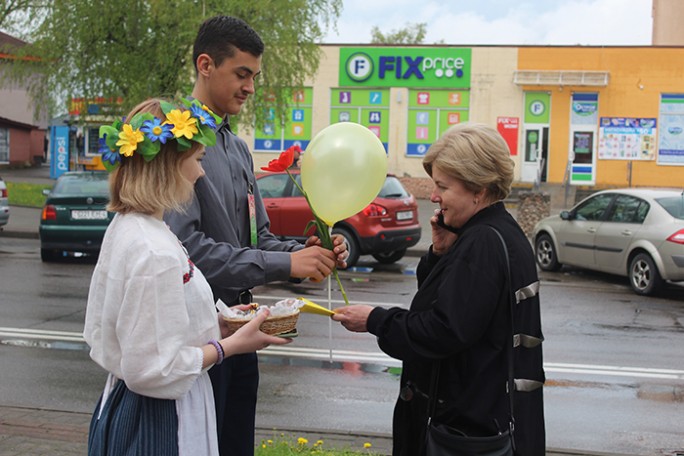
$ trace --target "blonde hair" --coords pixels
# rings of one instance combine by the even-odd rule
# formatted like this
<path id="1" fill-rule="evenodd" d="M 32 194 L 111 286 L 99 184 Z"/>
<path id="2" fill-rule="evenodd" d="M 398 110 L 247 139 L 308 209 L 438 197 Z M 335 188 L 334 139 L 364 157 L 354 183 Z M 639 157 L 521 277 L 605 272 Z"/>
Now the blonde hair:
<path id="1" fill-rule="evenodd" d="M 188 150 L 179 153 L 176 147 L 176 141 L 168 140 L 166 144 L 162 144 L 159 153 L 148 163 L 138 152 L 129 157 L 123 157 L 120 165 L 109 176 L 110 200 L 107 210 L 123 213 L 136 212 L 146 214 L 153 214 L 160 210 L 167 211 L 182 211 L 185 205 L 192 198 L 194 189 L 193 184 L 181 174 L 181 166 L 183 162 L 204 146 L 194 142 Z M 160 119 L 165 118 L 158 99 L 149 99 L 135 106 L 125 119 L 130 119 L 136 114 L 142 112 L 148 112 Z"/>
<path id="2" fill-rule="evenodd" d="M 483 189 L 487 189 L 485 197 L 488 201 L 492 202 L 505 199 L 509 195 L 514 175 L 514 163 L 510 157 L 510 152 L 506 143 L 499 133 L 489 126 L 482 124 L 456 124 L 447 130 L 436 142 L 431 145 L 423 160 L 423 167 L 432 178 L 432 171 L 435 166 L 441 171 L 461 181 L 468 190 L 477 193 Z"/>

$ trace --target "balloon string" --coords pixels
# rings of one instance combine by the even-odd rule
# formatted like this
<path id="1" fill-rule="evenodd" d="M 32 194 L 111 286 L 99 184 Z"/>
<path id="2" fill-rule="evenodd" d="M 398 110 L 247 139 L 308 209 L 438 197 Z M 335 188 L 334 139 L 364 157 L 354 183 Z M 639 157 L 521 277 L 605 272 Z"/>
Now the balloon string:
<path id="1" fill-rule="evenodd" d="M 333 362 L 332 327 L 332 319 L 328 318 L 329 328 L 329 361 L 331 365 Z M 330 276 L 328 276 L 328 310 L 332 310 L 331 296 L 332 286 L 332 282 Z"/>

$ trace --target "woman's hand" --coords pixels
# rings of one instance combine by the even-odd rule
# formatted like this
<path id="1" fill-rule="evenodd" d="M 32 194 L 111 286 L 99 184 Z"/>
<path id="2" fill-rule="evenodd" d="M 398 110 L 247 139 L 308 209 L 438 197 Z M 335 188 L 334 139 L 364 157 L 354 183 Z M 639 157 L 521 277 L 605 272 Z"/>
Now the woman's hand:
<path id="1" fill-rule="evenodd" d="M 448 229 L 439 224 L 440 209 L 435 209 L 434 215 L 430 219 L 430 223 L 432 230 L 432 250 L 433 254 L 440 256 L 444 254 L 449 250 L 459 236 Z"/>
<path id="2" fill-rule="evenodd" d="M 278 337 L 269 335 L 264 333 L 259 329 L 261 325 L 271 313 L 265 309 L 256 314 L 255 317 L 237 330 L 234 334 L 221 340 L 220 342 L 224 349 L 225 357 L 243 353 L 249 353 L 266 348 L 271 344 L 278 345 L 283 345 L 292 342 L 292 339 Z"/>
<path id="3" fill-rule="evenodd" d="M 352 305 L 334 309 L 335 314 L 330 317 L 334 320 L 338 321 L 348 330 L 354 332 L 367 332 L 367 321 L 369 315 L 374 308 L 373 306 L 365 305 Z"/>

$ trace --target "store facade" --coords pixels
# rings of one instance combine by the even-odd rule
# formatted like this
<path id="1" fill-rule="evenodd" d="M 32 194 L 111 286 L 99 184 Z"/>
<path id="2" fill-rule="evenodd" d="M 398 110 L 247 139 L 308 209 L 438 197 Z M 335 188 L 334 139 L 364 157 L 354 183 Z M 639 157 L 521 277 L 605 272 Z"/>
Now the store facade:
<path id="1" fill-rule="evenodd" d="M 299 144 L 304 150 L 314 135 L 331 123 L 353 121 L 368 127 L 380 138 L 388 154 L 389 171 L 399 176 L 427 177 L 422 167 L 422 159 L 430 144 L 453 124 L 470 121 L 485 123 L 498 129 L 507 141 L 516 165 L 516 181 L 531 183 L 544 182 L 598 187 L 625 186 L 681 186 L 684 182 L 684 83 L 681 64 L 684 59 L 684 47 L 551 47 L 478 46 L 474 47 L 422 46 L 399 47 L 379 46 L 343 46 L 323 45 L 321 63 L 315 78 L 290 94 L 292 105 L 284 120 L 267 122 L 264 127 L 240 134 L 253 148 L 256 169 L 264 165 L 278 153 L 293 144 Z"/>

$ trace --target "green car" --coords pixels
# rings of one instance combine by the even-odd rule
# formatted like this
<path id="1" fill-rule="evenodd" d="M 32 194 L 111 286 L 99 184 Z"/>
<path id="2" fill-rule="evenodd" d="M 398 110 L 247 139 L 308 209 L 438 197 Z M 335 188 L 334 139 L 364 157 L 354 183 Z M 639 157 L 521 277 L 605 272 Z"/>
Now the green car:
<path id="1" fill-rule="evenodd" d="M 108 173 L 99 171 L 64 172 L 57 180 L 52 190 L 46 193 L 47 198 L 42 211 L 39 229 L 42 261 L 53 261 L 75 252 L 98 255 L 105 231 L 114 214 L 105 210 L 109 200 Z"/>

